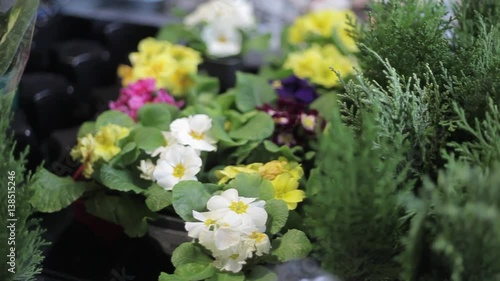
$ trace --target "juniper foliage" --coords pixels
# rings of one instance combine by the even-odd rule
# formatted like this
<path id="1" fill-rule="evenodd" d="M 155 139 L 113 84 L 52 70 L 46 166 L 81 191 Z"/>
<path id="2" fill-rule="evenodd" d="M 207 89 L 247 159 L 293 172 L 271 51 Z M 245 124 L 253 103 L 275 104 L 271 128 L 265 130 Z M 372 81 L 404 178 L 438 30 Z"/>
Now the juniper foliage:
<path id="1" fill-rule="evenodd" d="M 451 160 L 448 164 L 447 169 L 441 172 L 437 183 L 427 179 L 419 197 L 414 197 L 409 205 L 411 212 L 415 212 L 410 230 L 410 234 L 405 241 L 405 252 L 399 257 L 403 268 L 402 280 L 428 280 L 439 281 L 443 280 L 466 281 L 500 280 L 500 264 L 497 257 L 500 252 L 500 187 L 500 162 L 492 162 L 492 169 L 485 169 L 460 161 Z"/>
<path id="2" fill-rule="evenodd" d="M 380 103 L 372 108 L 373 113 L 365 112 L 357 114 L 360 126 L 358 131 L 344 124 L 341 117 L 340 110 L 336 108 L 322 138 L 316 161 L 316 168 L 312 171 L 307 187 L 309 202 L 305 207 L 309 233 L 315 241 L 316 257 L 321 261 L 324 268 L 347 280 L 397 280 L 401 267 L 392 259 L 402 250 L 398 243 L 404 232 L 403 210 L 398 197 L 400 193 L 408 193 L 413 184 L 406 180 L 408 170 L 400 166 L 404 162 L 405 146 L 391 146 L 394 142 L 403 144 L 402 135 L 385 136 L 380 134 L 376 112 L 380 107 Z"/>
<path id="3" fill-rule="evenodd" d="M 384 67 L 383 73 L 385 77 L 385 87 L 376 81 L 371 82 L 359 72 L 348 84 L 344 83 L 345 93 L 339 95 L 341 99 L 341 110 L 345 122 L 357 129 L 361 124 L 360 112 L 372 111 L 374 103 L 380 106 L 376 116 L 378 129 L 380 137 L 393 140 L 392 146 L 399 147 L 405 142 L 412 143 L 406 153 L 406 164 L 412 166 L 412 175 L 417 178 L 435 170 L 441 161 L 440 150 L 445 146 L 448 132 L 442 121 L 447 119 L 450 111 L 449 97 L 441 92 L 434 75 L 429 67 L 423 76 L 424 82 L 416 75 L 406 78 L 397 73 L 395 68 L 390 65 L 388 61 L 384 61 L 377 53 L 371 53 Z M 398 133 L 402 133 L 403 138 L 397 141 L 393 136 Z"/>
<path id="4" fill-rule="evenodd" d="M 416 75 L 422 82 L 426 80 L 423 76 L 429 68 L 439 80 L 443 72 L 443 67 L 449 64 L 452 60 L 449 41 L 443 36 L 452 29 L 451 21 L 444 18 L 446 14 L 446 9 L 440 1 L 422 0 L 388 0 L 386 1 L 371 1 L 371 9 L 368 26 L 364 28 L 358 28 L 355 36 L 360 46 L 360 51 L 357 56 L 364 73 L 369 80 L 374 80 L 385 86 L 386 81 L 384 72 L 385 66 L 369 49 L 376 53 L 391 64 L 401 76 L 410 77 Z"/>
<path id="5" fill-rule="evenodd" d="M 8 197 L 7 183 L 9 181 L 9 171 L 14 171 L 16 188 L 15 197 L 15 218 L 17 219 L 15 227 L 15 246 L 7 243 L 10 234 L 8 230 L 4 225 L 0 233 L 0 238 L 2 245 L 0 248 L 0 280 L 9 281 L 26 281 L 35 280 L 35 278 L 41 271 L 41 262 L 43 261 L 42 248 L 49 244 L 43 240 L 42 235 L 45 231 L 40 228 L 38 220 L 31 218 L 33 211 L 29 201 L 31 197 L 31 193 L 26 185 L 29 181 L 30 176 L 25 176 L 25 167 L 27 150 L 17 157 L 14 156 L 15 143 L 11 134 L 8 133 L 9 124 L 12 117 L 10 109 L 12 104 L 13 94 L 5 94 L 0 91 L 0 137 L 0 182 L 3 186 L 0 190 L 0 201 L 4 206 L 0 212 L 0 221 L 6 223 L 8 218 L 10 218 L 6 204 L 11 197 Z M 15 247 L 16 251 L 16 263 L 15 273 L 9 272 L 8 258 L 7 256 L 10 252 L 10 247 Z"/>

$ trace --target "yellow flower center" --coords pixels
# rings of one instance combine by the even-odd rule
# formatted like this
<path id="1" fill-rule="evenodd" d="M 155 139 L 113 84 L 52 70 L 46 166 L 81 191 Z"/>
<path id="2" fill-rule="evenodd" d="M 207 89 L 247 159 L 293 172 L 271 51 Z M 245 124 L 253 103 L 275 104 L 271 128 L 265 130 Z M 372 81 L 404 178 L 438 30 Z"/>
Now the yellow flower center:
<path id="1" fill-rule="evenodd" d="M 204 133 L 199 133 L 192 130 L 189 133 L 190 136 L 197 140 L 203 140 L 205 135 Z"/>
<path id="2" fill-rule="evenodd" d="M 283 86 L 280 80 L 274 80 L 272 83 L 272 87 L 275 89 L 281 89 Z"/>
<path id="3" fill-rule="evenodd" d="M 186 169 L 183 164 L 178 164 L 174 167 L 173 176 L 180 179 L 181 178 L 184 176 Z"/>
<path id="4" fill-rule="evenodd" d="M 267 236 L 263 233 L 257 232 L 253 232 L 249 237 L 254 240 L 258 243 L 259 243 L 265 239 L 266 237 Z"/>
<path id="5" fill-rule="evenodd" d="M 225 43 L 229 40 L 225 37 L 227 36 L 221 35 L 219 37 L 218 35 L 217 41 L 222 42 L 220 43 Z"/>
<path id="6" fill-rule="evenodd" d="M 241 214 L 246 213 L 247 208 L 248 210 L 248 205 L 240 201 L 236 202 L 232 202 L 230 206 L 229 205 L 229 209 L 237 213 L 237 214 Z"/>
<path id="7" fill-rule="evenodd" d="M 208 219 L 203 223 L 207 226 L 214 225 L 216 224 L 216 220 L 210 219 Z"/>
<path id="8" fill-rule="evenodd" d="M 234 254 L 230 256 L 231 259 L 236 260 L 239 256 L 239 254 Z"/>
<path id="9" fill-rule="evenodd" d="M 225 121 L 224 125 L 224 129 L 225 131 L 229 131 L 231 129 L 231 125 L 232 125 L 230 121 L 228 120 L 226 121 Z"/>

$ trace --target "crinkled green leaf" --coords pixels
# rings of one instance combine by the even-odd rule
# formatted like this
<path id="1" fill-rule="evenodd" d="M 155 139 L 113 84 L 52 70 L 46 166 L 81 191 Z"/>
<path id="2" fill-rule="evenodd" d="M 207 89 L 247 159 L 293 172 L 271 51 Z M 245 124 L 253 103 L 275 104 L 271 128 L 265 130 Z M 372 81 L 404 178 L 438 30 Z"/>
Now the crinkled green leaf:
<path id="1" fill-rule="evenodd" d="M 100 193 L 95 196 L 89 198 L 85 203 L 87 212 L 105 220 L 122 226 L 126 234 L 131 237 L 140 237 L 146 234 L 148 229 L 148 219 L 152 219 L 156 217 L 156 214 L 149 210 L 145 205 L 142 200 L 133 198 L 125 194 L 119 195 L 109 195 L 102 193 Z"/>
<path id="2" fill-rule="evenodd" d="M 197 181 L 181 181 L 173 187 L 173 205 L 176 212 L 180 217 L 186 221 L 195 221 L 192 215 L 192 210 L 201 212 L 206 210 L 206 204 L 211 195 L 206 189 L 203 184 Z"/>
<path id="3" fill-rule="evenodd" d="M 252 141 L 239 146 L 231 155 L 231 156 L 236 158 L 236 164 L 241 164 L 244 160 L 250 156 L 250 154 L 262 143 L 259 141 Z"/>
<path id="4" fill-rule="evenodd" d="M 245 281 L 245 275 L 242 273 L 236 273 L 222 272 L 218 272 L 211 278 L 206 281 Z"/>
<path id="5" fill-rule="evenodd" d="M 181 277 L 174 275 L 176 274 L 169 274 L 162 272 L 159 277 L 158 281 L 185 281 L 180 278 Z"/>
<path id="6" fill-rule="evenodd" d="M 118 125 L 122 127 L 132 127 L 135 123 L 131 117 L 124 113 L 119 111 L 113 110 L 109 110 L 100 114 L 96 121 L 95 125 L 95 129 L 99 129 L 109 124 L 113 124 Z"/>
<path id="7" fill-rule="evenodd" d="M 34 191 L 30 202 L 33 207 L 39 211 L 49 213 L 59 211 L 68 206 L 78 199 L 86 190 L 91 184 L 87 182 L 76 182 L 70 177 L 59 177 L 42 168 L 35 175 L 33 179 L 27 187 Z"/>
<path id="8" fill-rule="evenodd" d="M 312 245 L 307 237 L 304 232 L 297 230 L 294 229 L 290 230 L 281 237 L 273 241 L 273 247 L 272 254 L 278 258 L 282 262 L 291 261 L 289 260 L 299 259 L 307 257 L 312 249 Z"/>
<path id="9" fill-rule="evenodd" d="M 237 88 L 236 97 L 236 105 L 239 110 L 243 112 L 254 110 L 256 107 L 271 103 L 277 98 L 277 95 L 272 87 L 267 80 L 256 75 L 239 72 L 238 71 L 237 76 L 236 90 Z"/>
<path id="10" fill-rule="evenodd" d="M 267 151 L 274 153 L 279 153 L 281 157 L 282 156 L 283 156 L 289 160 L 298 161 L 302 160 L 301 159 L 300 157 L 296 156 L 296 153 L 301 152 L 303 151 L 302 147 L 298 146 L 295 146 L 291 148 L 290 147 L 285 145 L 279 146 L 270 141 L 266 140 L 264 142 L 264 147 L 265 147 Z"/>
<path id="11" fill-rule="evenodd" d="M 160 129 L 149 127 L 144 127 L 140 126 L 133 129 L 130 134 L 132 140 L 136 143 L 137 147 L 146 151 L 152 151 L 161 146 L 165 146 L 165 139 Z"/>
<path id="12" fill-rule="evenodd" d="M 262 200 L 269 200 L 274 198 L 274 188 L 272 184 L 269 180 L 263 179 L 260 175 L 256 173 L 255 174 L 239 173 L 229 184 L 229 186 L 238 190 L 239 196 L 255 198 L 258 198 Z"/>
<path id="13" fill-rule="evenodd" d="M 176 266 L 175 275 L 194 281 L 203 280 L 207 279 L 211 277 L 216 273 L 216 269 L 211 263 L 205 264 L 191 263 L 183 264 L 177 267 Z"/>
<path id="14" fill-rule="evenodd" d="M 147 104 L 141 107 L 138 112 L 138 120 L 143 126 L 148 127 L 152 127 L 164 131 L 168 131 L 170 124 L 172 120 L 172 112 L 178 111 L 177 107 L 164 103 L 158 103 L 154 104 Z"/>
<path id="15" fill-rule="evenodd" d="M 276 273 L 267 268 L 263 266 L 258 265 L 251 268 L 253 269 L 248 273 L 246 277 L 246 281 L 274 281 L 278 280 L 278 277 Z"/>
<path id="16" fill-rule="evenodd" d="M 173 265 L 176 267 L 186 264 L 192 263 L 205 264 L 209 264 L 213 262 L 213 259 L 206 254 L 198 247 L 194 243 L 190 242 L 186 242 L 179 246 L 173 251 L 171 260 Z"/>
<path id="17" fill-rule="evenodd" d="M 86 136 L 87 134 L 91 134 L 95 133 L 95 122 L 91 121 L 86 121 L 88 122 L 84 122 L 80 127 L 77 136 L 79 138 Z"/>
<path id="18" fill-rule="evenodd" d="M 121 150 L 119 154 L 114 157 L 113 158 L 109 163 L 113 166 L 124 167 L 136 161 L 140 155 L 140 151 L 137 147 L 135 143 L 130 142 L 125 145 Z"/>
<path id="19" fill-rule="evenodd" d="M 286 204 L 283 200 L 273 199 L 266 202 L 265 209 L 268 214 L 268 218 L 266 223 L 267 231 L 271 233 L 271 234 L 275 234 L 279 232 L 285 225 L 288 219 L 289 212 Z"/>
<path id="20" fill-rule="evenodd" d="M 151 211 L 156 212 L 161 210 L 171 205 L 172 203 L 172 192 L 164 189 L 157 184 L 153 184 L 146 192 L 146 201 L 145 199 L 146 204 Z"/>
<path id="21" fill-rule="evenodd" d="M 138 194 L 143 193 L 144 189 L 141 188 L 134 184 L 134 178 L 131 172 L 127 170 L 118 169 L 114 168 L 107 164 L 103 164 L 98 173 L 95 174 L 96 178 L 98 178 L 101 183 L 110 189 L 116 190 L 118 191 L 127 192 L 131 191 Z"/>
<path id="22" fill-rule="evenodd" d="M 244 144 L 248 141 L 244 139 L 243 139 L 236 141 L 232 139 L 229 135 L 224 129 L 224 124 L 226 119 L 222 116 L 217 116 L 212 119 L 212 123 L 213 125 L 211 129 L 211 132 L 214 138 L 218 140 L 220 144 L 224 145 L 228 147 L 239 146 Z"/>
<path id="23" fill-rule="evenodd" d="M 258 140 L 262 140 L 272 136 L 275 127 L 273 119 L 267 114 L 263 112 L 258 112 L 246 123 L 241 127 L 229 133 L 230 137 L 235 139 Z"/>

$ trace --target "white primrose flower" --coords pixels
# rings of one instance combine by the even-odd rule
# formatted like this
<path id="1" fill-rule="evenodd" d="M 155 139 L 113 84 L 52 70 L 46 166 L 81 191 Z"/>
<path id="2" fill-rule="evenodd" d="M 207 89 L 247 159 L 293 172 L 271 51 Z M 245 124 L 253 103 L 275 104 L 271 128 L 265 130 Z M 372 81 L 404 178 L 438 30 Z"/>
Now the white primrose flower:
<path id="1" fill-rule="evenodd" d="M 218 57 L 225 57 L 230 56 L 237 55 L 241 52 L 242 48 L 242 36 L 238 29 L 233 27 L 222 24 L 217 24 L 213 23 L 208 25 L 203 28 L 202 33 L 202 40 L 206 43 L 207 49 L 208 54 Z"/>
<path id="2" fill-rule="evenodd" d="M 157 164 L 153 173 L 154 178 L 160 186 L 167 190 L 172 190 L 177 183 L 184 180 L 197 180 L 196 175 L 200 170 L 203 162 L 194 149 L 190 147 L 177 144 L 172 146 L 171 146 L 160 154 L 160 158 L 158 159 Z"/>
<path id="3" fill-rule="evenodd" d="M 180 144 L 191 146 L 193 149 L 201 151 L 214 151 L 217 149 L 215 145 L 216 141 L 212 138 L 209 131 L 212 127 L 212 121 L 207 115 L 203 114 L 197 114 L 189 117 L 176 119 L 170 124 L 170 128 L 172 133 Z"/>
<path id="4" fill-rule="evenodd" d="M 267 219 L 267 213 L 264 208 L 265 202 L 261 200 L 254 202 L 257 198 L 251 198 L 239 197 L 237 189 L 228 189 L 220 195 L 215 195 L 208 200 L 207 205 L 208 210 L 211 211 L 220 213 L 221 218 L 226 219 L 231 218 L 231 220 L 238 219 L 241 226 L 242 225 L 246 228 L 253 227 L 261 232 L 265 232 L 265 226 Z"/>
<path id="5" fill-rule="evenodd" d="M 140 166 L 138 166 L 138 169 L 142 172 L 140 176 L 142 178 L 146 180 L 154 180 L 153 173 L 155 169 L 155 166 L 151 159 L 146 159 L 148 160 L 141 160 L 140 162 Z"/>
<path id="6" fill-rule="evenodd" d="M 243 243 L 245 244 L 248 252 L 247 251 L 247 256 L 252 257 L 254 251 L 257 256 L 261 256 L 264 254 L 268 254 L 271 248 L 271 246 L 269 238 L 265 233 L 255 231 L 249 234 L 245 239 Z"/>
<path id="7" fill-rule="evenodd" d="M 184 19 L 184 23 L 189 26 L 193 26 L 198 24 L 205 23 L 209 24 L 215 22 L 226 23 L 227 26 L 244 29 L 254 26 L 256 21 L 252 4 L 246 0 L 212 0 L 198 6 L 197 9 L 190 14 Z"/>
<path id="8" fill-rule="evenodd" d="M 229 271 L 235 273 L 239 272 L 246 263 L 246 259 L 248 258 L 247 254 L 248 252 L 246 248 L 244 248 L 242 244 L 235 246 L 223 251 L 214 251 L 212 252 L 215 259 L 213 263 L 214 266 L 222 270 Z"/>
<path id="9" fill-rule="evenodd" d="M 153 157 L 155 157 L 159 155 L 164 151 L 168 149 L 169 147 L 173 146 L 178 143 L 177 139 L 175 137 L 171 132 L 167 131 L 162 131 L 163 136 L 167 145 L 159 147 L 158 148 L 151 152 L 145 152 L 151 155 Z"/>

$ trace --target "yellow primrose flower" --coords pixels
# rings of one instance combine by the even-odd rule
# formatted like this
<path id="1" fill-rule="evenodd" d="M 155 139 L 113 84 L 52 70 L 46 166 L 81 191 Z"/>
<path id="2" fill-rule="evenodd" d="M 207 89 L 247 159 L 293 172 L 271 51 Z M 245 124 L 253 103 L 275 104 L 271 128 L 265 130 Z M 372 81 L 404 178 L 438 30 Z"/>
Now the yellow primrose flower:
<path id="1" fill-rule="evenodd" d="M 120 147 L 116 146 L 117 142 L 127 136 L 128 136 L 130 130 L 128 128 L 122 127 L 114 124 L 110 124 L 106 126 L 101 128 L 99 132 L 95 136 L 96 144 L 94 153 L 97 157 L 102 159 L 107 162 L 121 151 Z"/>
<path id="2" fill-rule="evenodd" d="M 264 164 L 261 163 L 255 163 L 244 166 L 242 165 L 240 166 L 226 166 L 223 170 L 219 170 L 215 172 L 216 176 L 220 179 L 218 183 L 219 184 L 224 184 L 226 183 L 230 180 L 235 178 L 238 174 L 243 173 L 253 174 L 258 173 L 258 169 Z"/>
<path id="3" fill-rule="evenodd" d="M 298 180 L 303 176 L 303 170 L 300 164 L 294 161 L 290 162 L 284 157 L 279 157 L 278 160 L 274 160 L 266 163 L 262 166 L 258 168 L 259 174 L 264 178 L 269 180 L 273 180 L 279 175 L 285 173 L 289 173 L 293 177 Z"/>
<path id="4" fill-rule="evenodd" d="M 284 67 L 292 70 L 296 76 L 304 79 L 308 79 L 314 83 L 328 88 L 337 86 L 340 82 L 336 74 L 330 68 L 340 72 L 343 77 L 353 73 L 355 64 L 354 60 L 341 54 L 337 48 L 333 45 L 329 44 L 322 46 L 316 44 L 304 51 L 294 52 L 289 55 L 284 64 Z"/>
<path id="5" fill-rule="evenodd" d="M 194 83 L 193 79 L 189 76 L 193 72 L 188 69 L 184 69 L 181 67 L 179 67 L 165 79 L 165 87 L 169 89 L 171 94 L 174 96 L 180 96 L 188 90 Z"/>
<path id="6" fill-rule="evenodd" d="M 90 178 L 94 170 L 92 165 L 97 161 L 101 159 L 107 162 L 121 151 L 120 147 L 116 146 L 117 142 L 125 137 L 129 135 L 129 130 L 130 129 L 113 124 L 102 127 L 95 135 L 88 134 L 84 137 L 78 139 L 77 145 L 70 152 L 71 157 L 75 160 L 79 159 L 84 166 L 83 174 L 86 178 Z"/>
<path id="7" fill-rule="evenodd" d="M 70 154 L 73 160 L 80 159 L 84 166 L 83 170 L 83 174 L 86 178 L 90 178 L 94 170 L 92 166 L 94 162 L 98 160 L 98 159 L 94 153 L 96 145 L 96 140 L 91 134 L 87 134 L 86 136 L 78 139 L 77 144 L 71 151 Z"/>
<path id="8" fill-rule="evenodd" d="M 122 86 L 124 86 L 124 87 L 133 82 L 134 82 L 134 75 L 132 67 L 131 67 L 127 65 L 120 65 L 119 64 L 117 73 L 120 78 L 121 78 L 122 82 Z"/>
<path id="9" fill-rule="evenodd" d="M 298 189 L 299 185 L 298 180 L 289 173 L 284 173 L 277 176 L 272 182 L 274 189 L 274 195 L 275 199 L 283 200 L 286 203 L 289 210 L 294 210 L 299 202 L 302 202 L 305 197 L 305 192 Z"/>
<path id="10" fill-rule="evenodd" d="M 336 38 L 339 44 L 346 48 L 346 50 L 352 52 L 357 51 L 357 47 L 354 40 L 349 33 L 352 28 L 348 23 L 348 18 L 356 19 L 356 16 L 352 11 L 348 10 L 341 11 L 337 10 L 324 10 L 305 15 L 296 19 L 296 20 L 290 28 L 288 34 L 289 43 L 296 44 L 304 43 L 309 36 L 319 36 L 325 38 L 337 37 Z"/>
<path id="11" fill-rule="evenodd" d="M 141 79 L 148 78 L 152 78 L 156 80 L 157 88 L 164 88 L 176 96 L 184 95 L 194 83 L 191 76 L 197 72 L 198 66 L 202 61 L 200 53 L 191 48 L 179 45 L 175 45 L 167 41 L 162 41 L 151 38 L 146 38 L 139 43 L 138 52 L 131 53 L 129 57 L 132 67 L 119 66 L 118 72 L 124 86 Z"/>

